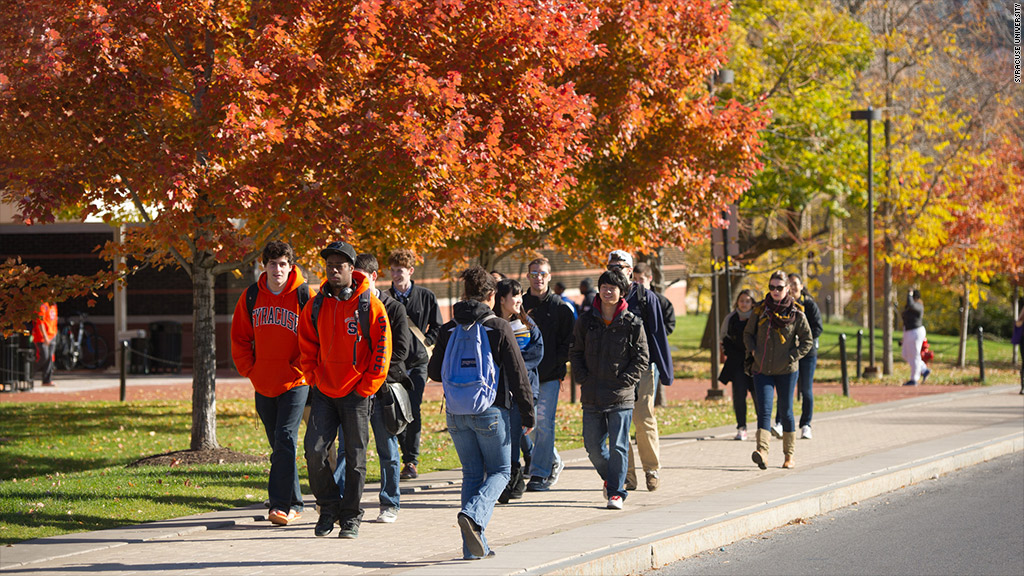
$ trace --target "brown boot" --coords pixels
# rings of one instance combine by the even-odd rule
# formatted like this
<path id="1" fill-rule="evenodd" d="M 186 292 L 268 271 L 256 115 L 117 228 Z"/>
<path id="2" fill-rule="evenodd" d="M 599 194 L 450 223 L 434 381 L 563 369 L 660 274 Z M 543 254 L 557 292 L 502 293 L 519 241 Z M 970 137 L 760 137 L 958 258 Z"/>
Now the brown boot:
<path id="1" fill-rule="evenodd" d="M 765 429 L 758 429 L 756 432 L 756 436 L 757 450 L 752 453 L 752 461 L 757 464 L 760 469 L 764 470 L 767 468 L 766 461 L 769 451 L 770 431 Z"/>
<path id="2" fill-rule="evenodd" d="M 792 432 L 783 432 L 783 451 L 785 458 L 782 468 L 789 469 L 796 467 L 793 455 L 794 454 L 796 435 L 796 431 Z"/>

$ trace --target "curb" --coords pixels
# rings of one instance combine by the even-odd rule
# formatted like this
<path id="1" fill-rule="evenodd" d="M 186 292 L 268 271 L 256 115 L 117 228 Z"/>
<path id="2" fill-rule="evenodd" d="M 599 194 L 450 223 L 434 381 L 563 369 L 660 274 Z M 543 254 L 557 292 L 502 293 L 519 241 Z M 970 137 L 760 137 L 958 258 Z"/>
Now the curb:
<path id="1" fill-rule="evenodd" d="M 573 559 L 528 569 L 519 573 L 528 574 L 578 575 L 591 574 L 631 574 L 649 570 L 789 524 L 793 520 L 820 515 L 903 487 L 912 485 L 1005 455 L 1024 451 L 1024 431 L 949 451 L 931 458 L 889 468 L 818 489 L 702 521 L 681 526 L 676 530 L 582 555 Z"/>

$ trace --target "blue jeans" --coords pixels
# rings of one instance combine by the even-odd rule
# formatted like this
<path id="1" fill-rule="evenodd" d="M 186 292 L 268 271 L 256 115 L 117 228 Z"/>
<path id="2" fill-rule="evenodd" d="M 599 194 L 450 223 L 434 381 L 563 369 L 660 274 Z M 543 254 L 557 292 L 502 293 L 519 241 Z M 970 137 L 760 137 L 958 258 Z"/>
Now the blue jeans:
<path id="1" fill-rule="evenodd" d="M 402 455 L 402 463 L 418 464 L 422 425 L 421 416 L 421 406 L 426 384 L 428 364 L 409 368 L 408 375 L 413 385 L 409 393 L 410 402 L 414 419 L 398 437 Z"/>
<path id="2" fill-rule="evenodd" d="M 485 532 L 497 500 L 510 479 L 510 425 L 509 410 L 493 406 L 479 415 L 460 415 L 446 414 L 447 425 L 462 466 L 461 513 L 469 517 L 480 527 L 485 549 L 489 552 Z M 463 542 L 463 558 L 474 558 Z"/>
<path id="3" fill-rule="evenodd" d="M 761 374 L 755 374 L 753 378 L 755 390 L 755 401 L 758 407 L 757 413 L 758 429 L 770 430 L 773 399 L 773 395 L 777 392 L 778 396 L 778 407 L 784 432 L 795 432 L 795 421 L 793 413 L 793 407 L 794 391 L 797 379 L 798 372 L 786 374 L 773 376 Z"/>
<path id="4" fill-rule="evenodd" d="M 624 486 L 626 478 L 629 446 L 629 433 L 632 417 L 633 408 L 604 410 L 584 406 L 582 419 L 584 444 L 589 458 L 599 475 L 606 483 L 608 496 L 618 495 L 624 499 L 628 496 Z"/>
<path id="5" fill-rule="evenodd" d="M 557 379 L 540 383 L 540 393 L 536 400 L 536 424 L 534 430 L 534 447 L 531 458 L 531 464 L 529 475 L 546 479 L 550 476 L 555 462 L 559 461 L 560 457 L 555 446 L 555 422 L 560 383 Z"/>
<path id="6" fill-rule="evenodd" d="M 268 493 L 271 509 L 303 511 L 303 504 L 296 461 L 299 425 L 300 425 L 309 390 L 308 386 L 303 385 L 291 389 L 275 397 L 268 397 L 255 392 L 255 408 L 264 426 L 266 435 L 272 449 L 270 471 L 268 481 Z"/>
<path id="7" fill-rule="evenodd" d="M 399 485 L 400 465 L 399 446 L 397 437 L 389 433 L 385 427 L 379 399 L 376 395 L 372 397 L 370 424 L 373 431 L 376 449 L 380 462 L 380 468 L 381 486 L 379 494 L 379 502 L 381 509 L 388 508 L 400 508 L 400 490 Z M 346 456 L 344 445 L 344 433 L 343 428 L 339 426 L 338 435 L 339 448 L 337 454 L 337 467 L 334 474 L 334 478 L 341 492 L 344 492 Z"/>
<path id="8" fill-rule="evenodd" d="M 520 468 L 520 457 L 522 456 L 524 463 L 529 462 L 532 456 L 533 447 L 533 443 L 529 435 L 524 435 L 522 428 L 522 418 L 517 405 L 513 405 L 512 409 L 509 411 L 510 429 L 510 453 L 511 463 L 513 470 Z"/>
<path id="9" fill-rule="evenodd" d="M 813 348 L 811 353 L 799 360 L 799 368 L 798 373 L 797 388 L 801 397 L 801 416 L 799 422 L 799 427 L 810 426 L 813 415 L 814 398 L 813 395 L 813 381 L 817 359 L 816 352 Z M 781 412 L 777 411 L 775 421 L 781 423 Z"/>
<path id="10" fill-rule="evenodd" d="M 366 451 L 369 433 L 370 399 L 363 397 L 354 391 L 341 398 L 330 398 L 315 388 L 304 442 L 310 486 L 323 513 L 327 511 L 335 514 L 343 523 L 350 520 L 361 520 L 363 513 L 360 505 L 365 479 Z M 344 430 L 345 472 L 344 491 L 337 483 L 328 459 L 328 455 L 340 428 Z"/>

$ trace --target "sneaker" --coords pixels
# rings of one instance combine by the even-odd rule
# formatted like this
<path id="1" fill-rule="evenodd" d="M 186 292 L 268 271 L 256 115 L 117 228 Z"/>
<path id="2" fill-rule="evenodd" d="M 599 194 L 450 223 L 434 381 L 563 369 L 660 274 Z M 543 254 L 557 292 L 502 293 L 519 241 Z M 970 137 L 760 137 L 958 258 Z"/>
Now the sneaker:
<path id="1" fill-rule="evenodd" d="M 801 439 L 812 439 L 812 433 L 810 425 L 806 425 L 801 428 Z"/>
<path id="2" fill-rule="evenodd" d="M 382 523 L 394 523 L 397 519 L 398 509 L 394 507 L 389 507 L 385 508 L 382 508 L 375 522 Z"/>
<path id="3" fill-rule="evenodd" d="M 658 471 L 645 471 L 647 491 L 651 492 L 656 491 L 660 484 L 658 473 Z"/>
<path id="4" fill-rule="evenodd" d="M 747 438 L 747 433 L 746 428 L 738 428 L 734 440 L 741 441 L 746 441 L 748 437 Z"/>
<path id="5" fill-rule="evenodd" d="M 290 509 L 286 512 L 279 509 L 274 509 L 267 515 L 270 522 L 276 525 L 287 525 L 301 517 L 301 513 L 293 509 Z"/>
<path id="6" fill-rule="evenodd" d="M 554 486 L 557 482 L 561 473 L 565 467 L 564 461 L 562 459 L 558 459 L 554 466 L 550 475 L 547 480 L 549 488 Z"/>
<path id="7" fill-rule="evenodd" d="M 478 558 L 482 558 L 488 556 L 486 547 L 483 541 L 481 531 L 477 524 L 466 514 L 460 512 L 458 515 L 458 524 L 461 530 L 463 541 L 467 549 L 472 556 Z"/>
<path id="8" fill-rule="evenodd" d="M 781 423 L 776 423 L 771 426 L 770 431 L 773 437 L 780 439 L 783 437 L 783 429 Z"/>
<path id="9" fill-rule="evenodd" d="M 405 464 L 400 474 L 400 479 L 405 480 L 414 479 L 418 477 L 417 466 L 416 464 L 411 462 Z"/>
<path id="10" fill-rule="evenodd" d="M 520 474 L 510 491 L 509 498 L 512 499 L 521 499 L 526 488 L 526 484 L 525 480 L 521 474 Z"/>
<path id="11" fill-rule="evenodd" d="M 332 513 L 326 510 L 321 510 L 319 518 L 315 526 L 314 531 L 315 536 L 320 537 L 325 537 L 331 534 L 337 521 L 337 517 Z"/>
<path id="12" fill-rule="evenodd" d="M 623 510 L 623 501 L 622 496 L 614 495 L 609 498 L 608 497 L 607 506 L 608 509 Z"/>
<path id="13" fill-rule="evenodd" d="M 551 487 L 551 482 L 550 478 L 544 478 L 537 476 L 532 476 L 526 487 L 526 491 L 536 492 L 537 491 L 548 491 Z"/>
<path id="14" fill-rule="evenodd" d="M 925 384 L 927 377 L 930 375 L 931 371 L 930 369 L 926 369 L 922 372 L 921 377 L 921 385 Z"/>
<path id="15" fill-rule="evenodd" d="M 359 520 L 352 519 L 347 521 L 343 524 L 339 533 L 339 538 L 344 539 L 355 539 L 358 537 L 360 524 Z"/>
<path id="16" fill-rule="evenodd" d="M 918 385 L 917 381 L 913 380 L 910 380 L 903 384 L 903 386 L 916 386 Z"/>

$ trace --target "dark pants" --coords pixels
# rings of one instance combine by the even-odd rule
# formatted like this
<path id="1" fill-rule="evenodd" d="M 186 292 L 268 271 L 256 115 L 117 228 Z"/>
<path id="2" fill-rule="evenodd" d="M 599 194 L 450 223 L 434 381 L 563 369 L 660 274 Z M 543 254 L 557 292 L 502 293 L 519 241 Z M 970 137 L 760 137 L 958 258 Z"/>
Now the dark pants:
<path id="1" fill-rule="evenodd" d="M 412 384 L 412 389 L 408 391 L 413 415 L 413 419 L 398 437 L 402 455 L 402 463 L 418 464 L 418 460 L 421 436 L 422 423 L 421 418 L 421 407 L 427 379 L 427 364 L 409 368 L 408 374 Z"/>
<path id="2" fill-rule="evenodd" d="M 35 342 L 36 358 L 37 364 L 39 365 L 43 384 L 48 384 L 52 383 L 52 378 L 54 370 L 54 355 L 56 344 L 56 338 L 47 342 Z"/>
<path id="3" fill-rule="evenodd" d="M 268 481 L 268 492 L 271 509 L 303 511 L 303 504 L 296 461 L 298 436 L 298 432 L 310 387 L 304 385 L 293 388 L 276 397 L 268 397 L 255 392 L 255 408 L 264 426 L 267 437 L 272 449 L 270 471 Z"/>
<path id="4" fill-rule="evenodd" d="M 363 513 L 360 505 L 366 474 L 366 453 L 369 437 L 370 399 L 361 396 L 355 391 L 341 398 L 331 398 L 315 388 L 304 445 L 310 486 L 322 511 L 333 512 L 342 523 L 351 520 L 361 520 Z M 338 433 L 339 425 L 344 432 L 345 468 L 345 485 L 343 494 L 334 477 L 334 473 L 328 461 L 328 455 Z"/>
<path id="5" fill-rule="evenodd" d="M 737 424 L 737 428 L 746 428 L 747 424 L 747 404 L 746 400 L 748 393 L 754 398 L 755 404 L 755 411 L 757 406 L 754 391 L 753 379 L 745 374 L 732 381 L 733 390 L 732 395 L 733 405 Z"/>

